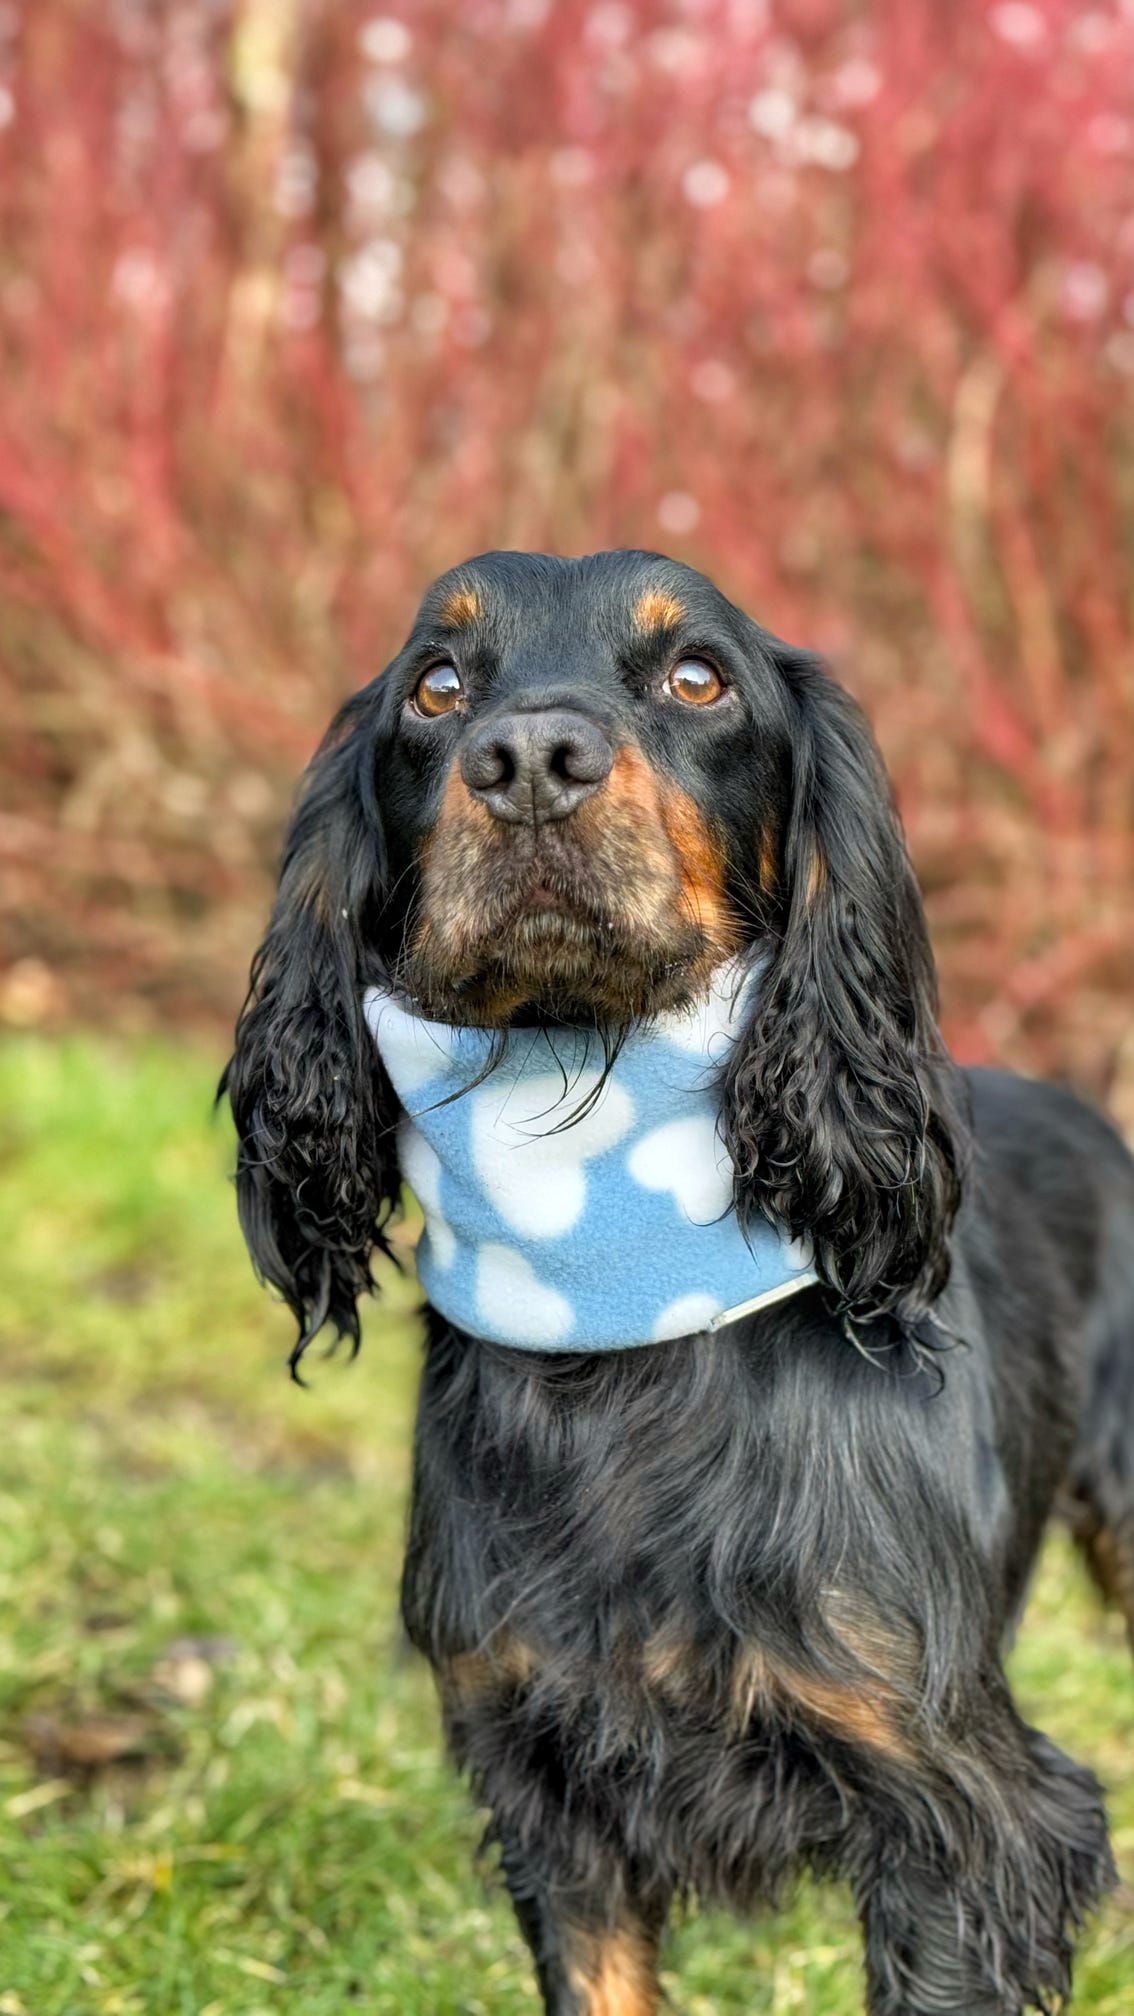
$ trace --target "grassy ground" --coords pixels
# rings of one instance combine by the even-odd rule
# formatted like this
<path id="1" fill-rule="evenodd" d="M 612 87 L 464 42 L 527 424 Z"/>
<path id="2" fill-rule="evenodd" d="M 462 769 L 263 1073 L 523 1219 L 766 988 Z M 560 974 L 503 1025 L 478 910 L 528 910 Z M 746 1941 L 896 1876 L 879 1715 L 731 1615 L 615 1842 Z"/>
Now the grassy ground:
<path id="1" fill-rule="evenodd" d="M 355 2008 L 366 2016 L 509 2016 L 536 2005 L 508 1908 L 471 1866 L 479 1826 L 439 1755 L 431 1683 L 399 1648 L 394 1612 L 417 1344 L 411 1290 L 396 1282 L 357 1365 L 318 1366 L 313 1393 L 291 1388 L 280 1370 L 290 1325 L 254 1284 L 234 1225 L 227 1130 L 207 1117 L 215 1060 L 173 1049 L 130 1052 L 19 1041 L 0 1051 L 0 1374 L 5 1388 L 0 1481 L 0 2016 L 255 2016 L 287 2010 L 318 2016 Z M 1064 1543 L 1053 1541 L 1014 1663 L 1024 1708 L 1105 1778 L 1127 1886 L 1134 1880 L 1134 1684 L 1116 1620 L 1103 1618 Z M 705 1916 L 679 1928 L 667 1949 L 667 1988 L 680 2016 L 856 2015 L 861 2006 L 856 1934 L 843 1898 L 806 1892 L 788 1916 L 747 1928 Z M 1128 1888 L 1093 1931 L 1080 1959 L 1077 2012 L 1115 2016 L 1134 2007 L 1134 1902 Z"/>

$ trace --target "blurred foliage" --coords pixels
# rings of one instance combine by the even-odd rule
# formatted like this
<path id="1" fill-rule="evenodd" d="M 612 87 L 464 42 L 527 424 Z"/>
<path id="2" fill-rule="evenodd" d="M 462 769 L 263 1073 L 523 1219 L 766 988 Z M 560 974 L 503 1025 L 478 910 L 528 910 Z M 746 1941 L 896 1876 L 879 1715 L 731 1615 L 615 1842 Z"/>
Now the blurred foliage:
<path id="1" fill-rule="evenodd" d="M 290 1386 L 283 1368 L 291 1321 L 253 1282 L 223 1175 L 233 1153 L 227 1125 L 208 1117 L 216 1058 L 185 1046 L 16 1038 L 0 1046 L 0 1227 L 6 1285 L 0 1324 L 5 1429 L 0 1453 L 0 2016 L 342 2016 L 520 2016 L 537 2008 L 530 1968 L 503 1895 L 473 1868 L 480 1821 L 441 1755 L 432 1682 L 400 1642 L 395 1612 L 418 1344 L 413 1283 L 386 1270 L 358 1363 L 310 1364 L 311 1390 Z M 1053 1537 L 1012 1661 L 1022 1711 L 1103 1777 L 1124 1886 L 1082 1942 L 1075 2016 L 1126 2016 L 1134 1997 L 1134 1693 L 1120 1620 L 1102 1612 L 1064 1536 Z M 675 2016 L 861 2016 L 860 1942 L 846 1897 L 806 1887 L 789 1911 L 747 1925 L 708 1913 L 679 1924 L 665 1949 L 665 1980 Z"/>
<path id="2" fill-rule="evenodd" d="M 9 1021 L 231 1019 L 265 907 L 285 800 L 335 701 L 389 658 L 431 573 L 484 546 L 659 545 L 705 567 L 774 629 L 822 647 L 870 708 L 899 787 L 942 961 L 948 1030 L 963 1051 L 1072 1075 L 1134 1117 L 1134 1061 L 1125 1015 L 1134 968 L 1128 897 L 1134 860 L 1134 680 L 1131 627 L 1134 347 L 1134 7 L 1116 0 L 517 0 L 171 0 L 5 0 L 0 10 L 0 701 L 4 964 L 0 1011 Z"/>

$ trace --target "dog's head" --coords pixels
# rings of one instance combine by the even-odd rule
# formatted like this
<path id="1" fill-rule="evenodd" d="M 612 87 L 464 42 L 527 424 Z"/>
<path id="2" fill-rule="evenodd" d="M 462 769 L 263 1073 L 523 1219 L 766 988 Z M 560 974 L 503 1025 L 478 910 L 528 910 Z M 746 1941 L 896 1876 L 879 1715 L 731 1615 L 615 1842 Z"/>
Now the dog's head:
<path id="1" fill-rule="evenodd" d="M 767 957 L 759 997 L 722 1083 L 722 1127 L 736 1167 L 736 1208 L 812 1238 L 820 1272 L 850 1311 L 920 1316 L 944 1284 L 958 1186 L 960 1128 L 949 1067 L 934 1022 L 934 975 L 920 904 L 880 759 L 861 713 L 815 661 L 764 632 L 696 572 L 653 554 L 621 552 L 575 560 L 502 552 L 466 563 L 430 588 L 403 650 L 338 715 L 308 773 L 285 845 L 279 893 L 226 1076 L 241 1142 L 238 1181 L 242 1221 L 255 1262 L 295 1310 L 303 1345 L 327 1319 L 357 1340 L 356 1304 L 399 1187 L 392 1140 L 397 1108 L 361 1013 L 365 987 L 393 981 L 437 1020 L 499 1026 L 527 1020 L 581 1020 L 615 1030 L 696 996 L 725 956 L 758 945 Z"/>

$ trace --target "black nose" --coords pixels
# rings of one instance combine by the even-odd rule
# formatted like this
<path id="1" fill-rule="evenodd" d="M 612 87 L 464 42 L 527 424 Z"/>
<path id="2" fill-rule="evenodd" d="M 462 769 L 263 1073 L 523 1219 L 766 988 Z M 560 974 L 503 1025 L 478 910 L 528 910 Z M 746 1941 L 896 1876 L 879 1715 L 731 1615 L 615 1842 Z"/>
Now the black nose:
<path id="1" fill-rule="evenodd" d="M 603 730 L 582 716 L 566 710 L 552 709 L 540 712 L 507 714 L 484 723 L 472 733 L 461 755 L 461 772 L 469 791 L 483 802 L 495 817 L 511 822 L 533 824 L 563 818 L 597 790 L 610 772 L 614 755 Z"/>

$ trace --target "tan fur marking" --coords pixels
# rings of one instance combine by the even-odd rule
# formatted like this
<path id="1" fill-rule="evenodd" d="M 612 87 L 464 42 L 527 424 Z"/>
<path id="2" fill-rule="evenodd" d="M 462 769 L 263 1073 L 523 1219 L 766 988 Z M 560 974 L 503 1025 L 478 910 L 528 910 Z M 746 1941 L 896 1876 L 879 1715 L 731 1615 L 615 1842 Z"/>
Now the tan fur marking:
<path id="1" fill-rule="evenodd" d="M 643 591 L 635 604 L 632 613 L 634 628 L 643 633 L 655 633 L 675 627 L 683 620 L 686 612 L 682 603 L 673 593 L 656 588 Z"/>
<path id="2" fill-rule="evenodd" d="M 605 1933 L 574 1933 L 569 1941 L 568 1978 L 586 2016 L 656 2016 L 660 1994 L 656 1968 L 656 1949 L 649 1937 L 637 1927 L 619 1927 Z"/>
<path id="3" fill-rule="evenodd" d="M 483 606 L 479 595 L 474 589 L 457 587 L 448 593 L 438 612 L 439 624 L 454 628 L 466 627 L 478 619 L 483 613 Z"/>
<path id="4" fill-rule="evenodd" d="M 741 931 L 725 890 L 725 866 L 723 854 L 695 803 L 673 783 L 666 782 L 660 792 L 662 822 L 677 857 L 686 904 L 706 935 L 714 965 L 739 947 Z"/>
<path id="5" fill-rule="evenodd" d="M 648 1690 L 656 1690 L 677 1700 L 687 1700 L 693 1697 L 704 1677 L 704 1663 L 691 1641 L 669 1637 L 664 1631 L 656 1631 L 644 1642 L 640 1655 L 642 1680 Z"/>
<path id="6" fill-rule="evenodd" d="M 907 1632 L 900 1632 L 886 1622 L 868 1599 L 841 1586 L 832 1586 L 825 1591 L 822 1606 L 824 1621 L 839 1641 L 872 1676 L 908 1698 L 916 1694 L 921 1665 L 920 1645 Z"/>
<path id="7" fill-rule="evenodd" d="M 442 920 L 450 952 L 457 956 L 477 940 L 482 928 L 482 907 L 477 894 L 501 840 L 498 827 L 487 808 L 472 798 L 455 763 L 451 769 L 435 823 L 424 848 L 422 866 L 427 882 L 440 865 Z M 423 953 L 436 932 L 428 906 L 417 933 L 417 945 Z"/>
<path id="8" fill-rule="evenodd" d="M 770 1704 L 773 1695 L 769 1670 L 765 1656 L 759 1647 L 747 1646 L 740 1651 L 734 1663 L 731 1682 L 730 1724 L 735 1733 L 744 1733 L 762 1703 Z"/>
<path id="9" fill-rule="evenodd" d="M 904 1704 L 915 1683 L 916 1654 L 899 1636 L 840 1592 L 832 1591 L 825 1606 L 829 1628 L 864 1668 L 862 1678 L 854 1683 L 842 1682 L 820 1674 L 808 1674 L 771 1660 L 761 1647 L 744 1647 L 734 1664 L 732 1680 L 732 1722 L 738 1732 L 746 1728 L 763 1703 L 772 1709 L 793 1709 L 844 1739 L 897 1761 L 909 1762 L 915 1752 L 902 1726 Z"/>
<path id="10" fill-rule="evenodd" d="M 633 808 L 645 821 L 656 823 L 658 816 L 658 781 L 650 765 L 640 750 L 632 744 L 625 744 L 616 751 L 605 789 L 610 797 Z"/>
<path id="11" fill-rule="evenodd" d="M 497 1631 L 485 1646 L 453 1655 L 442 1667 L 439 1675 L 442 1693 L 458 1705 L 467 1706 L 473 1702 L 511 1691 L 528 1683 L 538 1670 L 539 1662 L 533 1649 L 509 1631 Z"/>
<path id="12" fill-rule="evenodd" d="M 827 870 L 825 860 L 817 848 L 813 852 L 808 866 L 805 890 L 806 900 L 809 906 L 813 904 L 825 886 L 827 878 Z"/>
<path id="13" fill-rule="evenodd" d="M 770 835 L 762 834 L 759 842 L 757 858 L 761 890 L 773 891 L 778 884 L 779 874 L 776 848 Z"/>
<path id="14" fill-rule="evenodd" d="M 887 1689 L 880 1685 L 873 1700 L 868 1693 L 812 1676 L 785 1673 L 777 1676 L 777 1689 L 781 1697 L 796 1702 L 804 1712 L 827 1726 L 840 1737 L 898 1761 L 908 1761 L 912 1754 L 910 1745 L 893 1723 L 894 1702 Z"/>

